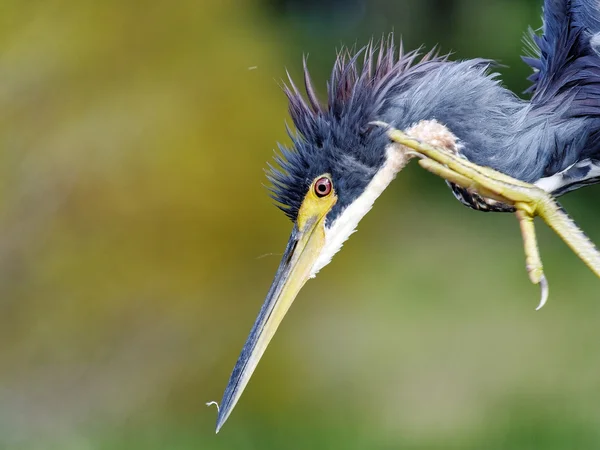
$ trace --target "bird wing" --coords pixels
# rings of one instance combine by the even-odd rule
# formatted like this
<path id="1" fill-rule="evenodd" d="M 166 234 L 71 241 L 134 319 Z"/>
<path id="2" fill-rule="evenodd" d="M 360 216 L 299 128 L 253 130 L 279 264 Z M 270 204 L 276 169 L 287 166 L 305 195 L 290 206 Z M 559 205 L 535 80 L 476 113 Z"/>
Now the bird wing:
<path id="1" fill-rule="evenodd" d="M 527 91 L 532 94 L 532 106 L 568 100 L 572 102 L 569 107 L 569 116 L 574 117 L 591 116 L 600 117 L 600 0 L 544 0 L 542 34 L 531 33 L 528 43 L 534 55 L 522 58 L 535 72 L 528 79 L 533 83 Z M 575 94 L 571 99 L 564 96 Z"/>

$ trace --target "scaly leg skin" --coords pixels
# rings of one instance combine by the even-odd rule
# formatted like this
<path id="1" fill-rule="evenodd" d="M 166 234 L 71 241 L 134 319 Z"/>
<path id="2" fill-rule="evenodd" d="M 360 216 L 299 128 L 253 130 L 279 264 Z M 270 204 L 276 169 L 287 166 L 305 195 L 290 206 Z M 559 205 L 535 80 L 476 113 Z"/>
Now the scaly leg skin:
<path id="1" fill-rule="evenodd" d="M 549 293 L 549 287 L 543 272 L 543 268 L 537 243 L 533 221 L 533 216 L 528 213 L 527 205 L 520 205 L 514 204 L 517 209 L 516 214 L 521 226 L 523 240 L 526 258 L 526 266 L 531 282 L 541 287 L 541 297 L 540 302 L 536 310 L 541 309 L 547 301 Z M 413 156 L 420 157 L 419 164 L 427 170 L 449 181 L 467 189 L 476 189 L 478 186 L 470 179 L 432 160 L 424 158 L 417 154 Z M 498 196 L 492 192 L 480 187 L 478 192 L 485 197 L 506 203 L 506 199 Z"/>
<path id="2" fill-rule="evenodd" d="M 593 244 L 566 213 L 560 207 L 551 195 L 534 185 L 517 180 L 490 168 L 479 166 L 450 153 L 446 150 L 433 147 L 409 137 L 403 133 L 393 129 L 389 132 L 392 140 L 408 147 L 423 155 L 442 166 L 460 175 L 455 181 L 463 187 L 476 190 L 485 197 L 490 197 L 514 205 L 518 209 L 526 208 L 531 216 L 540 216 L 586 264 L 600 278 L 600 253 Z M 469 180 L 469 184 L 465 185 L 464 180 Z M 439 176 L 445 177 L 445 173 Z"/>
<path id="3" fill-rule="evenodd" d="M 547 301 L 549 293 L 549 288 L 548 283 L 544 274 L 533 221 L 534 217 L 528 213 L 523 205 L 516 204 L 515 207 L 517 208 L 516 215 L 520 223 L 526 258 L 526 268 L 528 272 L 530 280 L 533 284 L 539 284 L 541 288 L 541 300 L 536 310 L 541 309 Z"/>
<path id="4" fill-rule="evenodd" d="M 546 281 L 543 275 L 533 224 L 533 216 L 540 216 L 586 264 L 600 278 L 600 253 L 580 229 L 555 201 L 552 196 L 536 186 L 520 181 L 487 167 L 479 166 L 461 158 L 447 150 L 428 145 L 382 123 L 387 127 L 390 138 L 395 142 L 412 149 L 420 156 L 428 158 L 418 161 L 423 167 L 442 177 L 463 187 L 476 191 L 481 195 L 515 206 L 522 230 L 530 280 L 542 286 L 542 301 L 540 307 L 544 303 L 548 290 Z"/>

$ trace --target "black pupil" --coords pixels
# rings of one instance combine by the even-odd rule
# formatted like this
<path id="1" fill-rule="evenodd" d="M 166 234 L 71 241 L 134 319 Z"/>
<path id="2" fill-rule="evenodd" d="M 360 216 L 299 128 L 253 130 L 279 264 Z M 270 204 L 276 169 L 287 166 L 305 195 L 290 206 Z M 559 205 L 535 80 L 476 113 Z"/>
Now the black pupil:
<path id="1" fill-rule="evenodd" d="M 323 196 L 327 195 L 330 191 L 330 183 L 328 179 L 324 178 L 318 181 L 316 185 L 316 189 L 317 193 L 319 196 Z"/>

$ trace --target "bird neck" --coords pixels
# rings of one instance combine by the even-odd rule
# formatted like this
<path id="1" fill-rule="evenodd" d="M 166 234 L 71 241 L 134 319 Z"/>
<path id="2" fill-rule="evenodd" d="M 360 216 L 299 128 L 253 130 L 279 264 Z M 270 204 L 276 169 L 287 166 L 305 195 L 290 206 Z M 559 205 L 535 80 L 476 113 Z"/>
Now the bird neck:
<path id="1" fill-rule="evenodd" d="M 355 232 L 359 222 L 371 209 L 374 203 L 402 169 L 406 166 L 410 158 L 398 144 L 392 143 L 387 146 L 385 152 L 385 160 L 361 194 L 352 201 L 325 229 L 325 244 L 319 256 L 312 269 L 310 277 L 314 277 L 322 268 L 330 262 L 332 258 L 340 249 L 349 236 Z"/>

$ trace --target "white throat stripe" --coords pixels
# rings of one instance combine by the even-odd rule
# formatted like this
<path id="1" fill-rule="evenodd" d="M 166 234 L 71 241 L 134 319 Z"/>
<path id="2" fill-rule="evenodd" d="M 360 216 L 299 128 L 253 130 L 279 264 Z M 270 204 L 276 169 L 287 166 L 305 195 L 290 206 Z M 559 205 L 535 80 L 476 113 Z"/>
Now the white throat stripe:
<path id="1" fill-rule="evenodd" d="M 359 222 L 371 209 L 375 201 L 382 193 L 395 177 L 400 170 L 407 164 L 408 158 L 397 144 L 390 144 L 386 150 L 387 159 L 384 164 L 375 175 L 362 194 L 343 210 L 329 228 L 325 230 L 325 245 L 311 272 L 311 277 L 313 277 L 325 266 L 330 262 L 332 258 L 341 248 L 343 244 L 356 229 Z"/>

